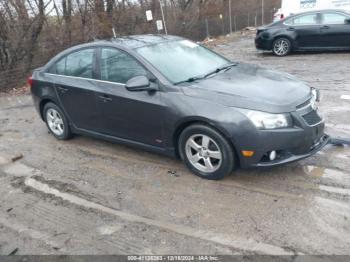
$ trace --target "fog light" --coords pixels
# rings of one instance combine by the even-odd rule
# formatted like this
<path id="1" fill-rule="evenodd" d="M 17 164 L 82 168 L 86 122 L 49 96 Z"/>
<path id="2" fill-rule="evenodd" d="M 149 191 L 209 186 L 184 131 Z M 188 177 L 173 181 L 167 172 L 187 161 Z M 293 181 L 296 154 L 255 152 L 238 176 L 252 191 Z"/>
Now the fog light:
<path id="1" fill-rule="evenodd" d="M 276 159 L 277 155 L 276 151 L 271 151 L 269 155 L 269 159 L 272 161 L 274 161 Z"/>

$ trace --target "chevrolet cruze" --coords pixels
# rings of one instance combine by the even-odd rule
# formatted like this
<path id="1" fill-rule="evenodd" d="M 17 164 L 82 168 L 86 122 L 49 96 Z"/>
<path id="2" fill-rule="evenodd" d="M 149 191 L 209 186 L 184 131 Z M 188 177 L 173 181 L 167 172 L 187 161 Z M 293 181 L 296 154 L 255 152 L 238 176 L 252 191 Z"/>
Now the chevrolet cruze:
<path id="1" fill-rule="evenodd" d="M 277 72 L 252 65 L 234 62 L 194 42 L 175 36 L 144 35 L 120 38 L 107 41 L 98 41 L 73 47 L 56 56 L 43 67 L 35 70 L 29 81 L 33 98 L 38 112 L 52 134 L 58 139 L 68 139 L 74 134 L 82 134 L 115 142 L 124 143 L 171 156 L 180 157 L 194 174 L 207 179 L 220 179 L 229 174 L 236 168 L 261 167 L 269 167 L 296 161 L 310 156 L 323 148 L 330 139 L 324 132 L 324 122 L 317 112 L 318 91 L 288 74 Z"/>

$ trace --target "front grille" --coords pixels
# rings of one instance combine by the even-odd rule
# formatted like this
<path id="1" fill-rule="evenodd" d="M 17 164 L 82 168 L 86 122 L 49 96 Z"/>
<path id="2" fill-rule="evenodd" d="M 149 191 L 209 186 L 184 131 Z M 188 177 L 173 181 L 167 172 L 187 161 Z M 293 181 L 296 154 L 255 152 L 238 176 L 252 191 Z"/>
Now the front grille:
<path id="1" fill-rule="evenodd" d="M 308 125 L 314 125 L 319 123 L 323 120 L 321 118 L 316 111 L 312 111 L 303 116 L 304 119 Z"/>

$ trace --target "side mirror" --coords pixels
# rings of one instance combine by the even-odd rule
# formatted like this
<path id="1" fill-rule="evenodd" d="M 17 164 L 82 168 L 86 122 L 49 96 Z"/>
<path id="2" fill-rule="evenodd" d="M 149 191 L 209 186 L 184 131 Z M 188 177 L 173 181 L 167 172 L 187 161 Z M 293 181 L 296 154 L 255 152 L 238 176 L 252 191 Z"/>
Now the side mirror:
<path id="1" fill-rule="evenodd" d="M 345 19 L 345 24 L 350 24 L 350 18 L 346 18 L 348 19 Z"/>
<path id="2" fill-rule="evenodd" d="M 126 89 L 130 91 L 140 91 L 151 90 L 151 84 L 149 80 L 146 76 L 138 76 L 131 78 L 126 84 Z"/>

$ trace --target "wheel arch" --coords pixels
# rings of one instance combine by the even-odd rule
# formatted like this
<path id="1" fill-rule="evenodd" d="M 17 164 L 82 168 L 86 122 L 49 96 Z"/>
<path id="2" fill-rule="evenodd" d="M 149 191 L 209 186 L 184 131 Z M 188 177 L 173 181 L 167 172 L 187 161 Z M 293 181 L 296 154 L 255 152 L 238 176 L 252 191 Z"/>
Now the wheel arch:
<path id="1" fill-rule="evenodd" d="M 277 35 L 273 38 L 272 43 L 272 49 L 275 47 L 273 46 L 275 41 L 278 39 L 283 38 L 285 38 L 289 40 L 291 44 L 291 49 L 292 51 L 295 47 L 295 38 L 294 40 L 291 36 L 284 34 L 280 34 L 282 35 Z"/>
<path id="2" fill-rule="evenodd" d="M 180 158 L 179 146 L 178 145 L 179 139 L 183 131 L 188 127 L 192 125 L 203 125 L 211 128 L 222 135 L 227 141 L 233 150 L 236 163 L 238 168 L 240 165 L 240 161 L 238 156 L 238 152 L 233 142 L 232 143 L 231 135 L 223 128 L 219 127 L 210 121 L 206 119 L 188 119 L 178 124 L 176 128 L 172 138 L 175 152 L 175 157 Z"/>
<path id="3" fill-rule="evenodd" d="M 45 105 L 48 103 L 52 103 L 56 105 L 58 104 L 52 99 L 50 98 L 45 98 L 41 100 L 39 105 L 39 109 L 40 115 L 43 121 L 45 121 L 44 114 L 43 110 L 44 110 Z"/>

